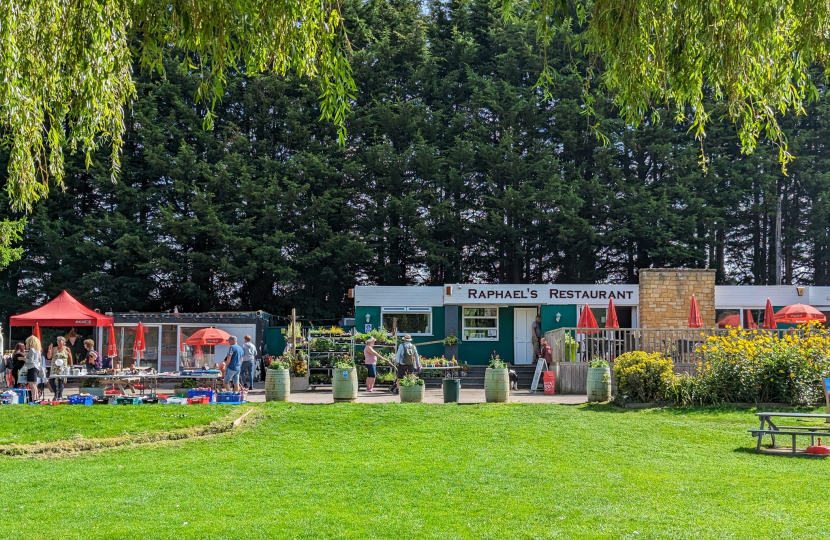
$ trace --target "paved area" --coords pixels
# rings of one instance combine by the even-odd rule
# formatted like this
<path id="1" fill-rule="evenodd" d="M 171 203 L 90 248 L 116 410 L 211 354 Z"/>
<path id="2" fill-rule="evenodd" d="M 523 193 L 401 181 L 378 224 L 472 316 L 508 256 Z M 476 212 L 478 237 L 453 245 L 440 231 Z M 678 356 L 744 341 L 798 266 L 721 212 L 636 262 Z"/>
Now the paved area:
<path id="1" fill-rule="evenodd" d="M 573 405 L 587 402 L 587 395 L 561 395 L 547 396 L 541 392 L 533 393 L 528 390 L 511 391 L 510 397 L 512 403 L 549 403 Z M 293 393 L 290 398 L 291 402 L 307 404 L 326 404 L 333 403 L 331 390 L 319 389 L 317 390 L 297 393 Z M 385 387 L 371 393 L 361 389 L 358 394 L 357 403 L 377 403 L 400 402 L 399 396 L 391 394 Z M 460 395 L 460 403 L 485 403 L 484 389 L 466 389 L 462 388 Z M 441 388 L 427 388 L 424 403 L 443 403 L 443 393 Z M 265 402 L 264 383 L 257 383 L 252 391 L 248 393 L 248 401 L 255 402 Z M 69 396 L 80 392 L 77 385 L 68 385 L 64 391 L 64 396 Z M 162 384 L 162 390 L 172 391 L 172 385 Z M 47 389 L 45 397 L 49 398 L 53 395 Z"/>

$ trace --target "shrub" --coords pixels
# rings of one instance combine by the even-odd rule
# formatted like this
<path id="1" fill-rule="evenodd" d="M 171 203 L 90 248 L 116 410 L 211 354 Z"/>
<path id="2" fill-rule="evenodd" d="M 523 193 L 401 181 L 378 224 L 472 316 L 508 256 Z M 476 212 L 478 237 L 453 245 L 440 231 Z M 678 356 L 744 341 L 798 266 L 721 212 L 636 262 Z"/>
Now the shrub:
<path id="1" fill-rule="evenodd" d="M 635 351 L 622 354 L 616 358 L 613 369 L 617 386 L 617 393 L 614 400 L 625 402 L 653 402 L 665 399 L 668 386 L 673 379 L 672 362 L 659 353 L 648 353 L 640 351 Z"/>
<path id="2" fill-rule="evenodd" d="M 494 351 L 490 358 L 489 365 L 490 369 L 504 369 L 507 367 L 507 363 L 502 360 L 498 354 Z"/>
<path id="3" fill-rule="evenodd" d="M 412 373 L 407 373 L 400 381 L 400 385 L 405 387 L 414 386 L 422 386 L 426 383 L 416 375 Z"/>
<path id="4" fill-rule="evenodd" d="M 272 357 L 267 368 L 275 370 L 289 369 L 291 356 L 289 355 L 285 357 Z"/>

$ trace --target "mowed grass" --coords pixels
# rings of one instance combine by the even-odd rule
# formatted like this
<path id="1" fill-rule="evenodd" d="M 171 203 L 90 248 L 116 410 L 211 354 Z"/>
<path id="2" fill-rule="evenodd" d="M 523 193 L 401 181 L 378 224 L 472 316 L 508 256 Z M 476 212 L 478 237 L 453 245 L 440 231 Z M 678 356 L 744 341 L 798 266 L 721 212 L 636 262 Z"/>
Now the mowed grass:
<path id="1" fill-rule="evenodd" d="M 667 538 L 828 538 L 830 532 L 826 493 L 830 460 L 761 455 L 754 453 L 754 439 L 745 431 L 758 425 L 752 410 L 682 409 L 623 411 L 608 406 L 504 405 L 430 405 L 406 404 L 305 406 L 266 403 L 258 423 L 231 434 L 87 454 L 69 459 L 0 459 L 0 486 L 14 486 L 0 504 L 0 536 L 9 538 L 120 539 L 207 539 L 342 538 L 346 539 Z M 109 414 L 106 407 L 93 407 L 83 414 Z"/>
<path id="2" fill-rule="evenodd" d="M 204 425 L 227 415 L 233 410 L 228 406 L 161 406 L 157 405 L 119 406 L 41 406 L 17 405 L 0 407 L 0 444 L 25 444 L 37 442 L 49 442 L 77 437 L 89 438 L 104 438 L 145 433 Z"/>

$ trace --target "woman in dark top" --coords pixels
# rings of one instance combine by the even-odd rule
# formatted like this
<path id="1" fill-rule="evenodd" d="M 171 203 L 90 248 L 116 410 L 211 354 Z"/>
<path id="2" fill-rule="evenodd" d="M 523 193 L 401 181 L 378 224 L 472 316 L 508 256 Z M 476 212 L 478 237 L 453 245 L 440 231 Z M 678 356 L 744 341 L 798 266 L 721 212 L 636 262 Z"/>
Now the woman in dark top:
<path id="1" fill-rule="evenodd" d="M 25 365 L 25 347 L 23 343 L 17 343 L 14 352 L 12 356 L 12 373 L 14 380 L 14 386 L 18 385 L 19 372 L 21 368 Z"/>
<path id="2" fill-rule="evenodd" d="M 84 347 L 84 351 L 81 356 L 79 362 L 86 366 L 87 372 L 92 372 L 98 368 L 98 355 L 96 351 L 94 351 L 94 341 L 90 339 L 83 341 Z"/>
<path id="3" fill-rule="evenodd" d="M 84 356 L 86 349 L 80 336 L 75 332 L 74 327 L 66 336 L 67 342 L 67 346 L 70 350 L 75 363 L 82 363 L 79 359 Z"/>

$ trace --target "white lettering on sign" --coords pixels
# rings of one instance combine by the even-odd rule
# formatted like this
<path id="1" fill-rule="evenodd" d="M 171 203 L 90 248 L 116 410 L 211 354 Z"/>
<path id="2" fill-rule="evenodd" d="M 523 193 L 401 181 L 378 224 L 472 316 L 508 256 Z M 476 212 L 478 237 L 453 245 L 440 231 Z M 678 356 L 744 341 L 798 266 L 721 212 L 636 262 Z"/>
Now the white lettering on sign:
<path id="1" fill-rule="evenodd" d="M 450 286 L 453 291 L 452 295 L 445 295 L 444 303 L 448 305 L 485 304 L 526 305 L 537 305 L 589 304 L 598 306 L 606 305 L 612 298 L 617 306 L 637 306 L 639 299 L 639 289 L 637 285 L 514 285 L 464 284 Z"/>
<path id="2" fill-rule="evenodd" d="M 91 320 L 77 320 L 76 319 L 75 324 L 91 324 Z"/>

